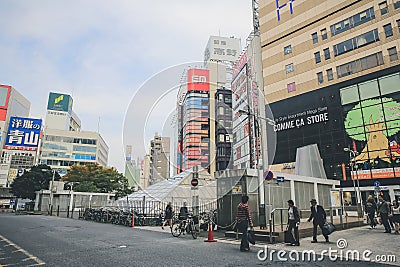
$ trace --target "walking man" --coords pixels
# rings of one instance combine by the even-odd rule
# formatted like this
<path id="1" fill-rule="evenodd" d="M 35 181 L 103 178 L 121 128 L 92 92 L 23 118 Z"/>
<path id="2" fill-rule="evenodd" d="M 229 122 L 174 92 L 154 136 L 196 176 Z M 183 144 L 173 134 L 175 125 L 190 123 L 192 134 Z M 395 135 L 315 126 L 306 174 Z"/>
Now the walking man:
<path id="1" fill-rule="evenodd" d="M 299 239 L 299 233 L 298 228 L 300 221 L 300 217 L 298 209 L 294 204 L 294 201 L 292 200 L 288 200 L 287 202 L 289 207 L 288 208 L 288 230 L 291 234 L 293 228 L 294 230 L 294 236 L 295 242 L 290 245 L 300 246 Z"/>
<path id="2" fill-rule="evenodd" d="M 375 213 L 377 209 L 377 206 L 375 200 L 374 200 L 372 195 L 369 195 L 365 205 L 365 210 L 368 215 L 368 216 L 370 223 L 370 229 L 375 229 L 376 227 L 375 217 Z"/>
<path id="3" fill-rule="evenodd" d="M 165 209 L 165 219 L 162 225 L 162 229 L 164 230 L 164 227 L 167 222 L 168 222 L 168 223 L 171 229 L 172 227 L 172 221 L 173 213 L 172 204 L 173 203 L 169 202 Z"/>
<path id="4" fill-rule="evenodd" d="M 388 216 L 390 212 L 390 210 L 389 206 L 382 196 L 379 196 L 378 210 L 378 214 L 381 218 L 383 226 L 384 224 L 385 229 L 385 233 L 391 233 L 391 229 L 388 220 Z"/>
<path id="5" fill-rule="evenodd" d="M 238 204 L 237 209 L 237 220 L 238 230 L 243 233 L 242 234 L 240 249 L 241 252 L 249 251 L 248 230 L 248 226 L 253 227 L 252 219 L 250 213 L 250 209 L 247 203 L 248 203 L 249 198 L 247 195 L 243 195 L 245 196 L 242 196 L 241 203 Z"/>
<path id="6" fill-rule="evenodd" d="M 326 213 L 322 206 L 318 205 L 317 206 L 317 201 L 314 199 L 310 200 L 311 205 L 310 210 L 311 208 L 311 214 L 308 220 L 309 223 L 312 219 L 313 221 L 313 241 L 310 242 L 313 243 L 317 243 L 317 227 L 319 226 L 322 232 L 324 224 L 326 221 Z M 328 235 L 323 234 L 325 238 L 326 242 L 329 242 L 329 238 Z"/>

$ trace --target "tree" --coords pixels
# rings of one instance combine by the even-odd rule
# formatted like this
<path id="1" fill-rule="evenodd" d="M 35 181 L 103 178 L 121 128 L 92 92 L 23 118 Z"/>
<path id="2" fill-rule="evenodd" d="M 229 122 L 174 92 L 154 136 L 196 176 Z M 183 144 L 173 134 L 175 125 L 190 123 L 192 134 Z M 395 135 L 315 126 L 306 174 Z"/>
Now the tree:
<path id="1" fill-rule="evenodd" d="M 89 164 L 84 166 L 78 165 L 74 165 L 69 169 L 67 173 L 63 178 L 63 180 L 70 183 L 72 182 L 74 183 L 73 190 L 80 192 L 90 192 L 111 193 L 115 193 L 116 197 L 126 196 L 134 191 L 128 186 L 128 180 L 120 173 L 114 168 L 109 168 L 103 167 L 97 164 Z"/>
<path id="2" fill-rule="evenodd" d="M 52 179 L 53 175 L 53 171 L 49 166 L 45 165 L 38 165 L 37 166 L 33 166 L 30 170 L 26 170 L 23 175 L 19 176 L 15 178 L 11 185 L 11 191 L 16 197 L 21 198 L 25 198 L 33 200 L 35 199 L 35 192 L 44 189 L 49 189 L 49 184 Z M 60 180 L 60 176 L 56 171 L 54 180 L 56 181 Z"/>
<path id="3" fill-rule="evenodd" d="M 388 161 L 386 153 L 388 149 L 388 137 L 392 136 L 400 131 L 400 121 L 398 120 L 400 112 L 400 104 L 395 101 L 391 98 L 384 98 L 380 99 L 373 99 L 362 101 L 347 113 L 345 120 L 345 129 L 352 139 L 360 141 L 367 141 L 366 145 L 360 154 L 356 158 L 357 161 L 362 161 L 373 160 L 377 158 Z"/>

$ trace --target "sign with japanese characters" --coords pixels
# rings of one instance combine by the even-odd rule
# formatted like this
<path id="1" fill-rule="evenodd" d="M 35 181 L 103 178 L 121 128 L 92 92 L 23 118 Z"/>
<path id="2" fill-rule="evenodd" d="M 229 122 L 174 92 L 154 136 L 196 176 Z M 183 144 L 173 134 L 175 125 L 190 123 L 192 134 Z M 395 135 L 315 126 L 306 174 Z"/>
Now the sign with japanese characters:
<path id="1" fill-rule="evenodd" d="M 47 110 L 52 110 L 66 112 L 70 113 L 72 110 L 72 105 L 73 101 L 71 96 L 66 94 L 62 94 L 50 92 L 49 96 Z"/>
<path id="2" fill-rule="evenodd" d="M 40 136 L 42 123 L 41 119 L 24 118 L 16 117 L 11 117 L 5 143 L 5 148 L 8 149 L 29 150 L 36 151 L 38 147 Z"/>

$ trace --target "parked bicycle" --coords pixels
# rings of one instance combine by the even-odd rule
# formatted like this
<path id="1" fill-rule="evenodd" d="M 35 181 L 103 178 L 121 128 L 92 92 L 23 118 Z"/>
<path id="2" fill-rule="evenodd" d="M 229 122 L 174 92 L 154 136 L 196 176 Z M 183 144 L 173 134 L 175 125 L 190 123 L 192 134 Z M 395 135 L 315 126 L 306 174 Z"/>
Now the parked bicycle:
<path id="1" fill-rule="evenodd" d="M 174 223 L 171 229 L 171 232 L 174 237 L 178 237 L 182 234 L 191 234 L 194 239 L 198 239 L 197 238 L 200 232 L 198 216 L 189 215 L 187 219 L 185 220 L 179 220 Z"/>

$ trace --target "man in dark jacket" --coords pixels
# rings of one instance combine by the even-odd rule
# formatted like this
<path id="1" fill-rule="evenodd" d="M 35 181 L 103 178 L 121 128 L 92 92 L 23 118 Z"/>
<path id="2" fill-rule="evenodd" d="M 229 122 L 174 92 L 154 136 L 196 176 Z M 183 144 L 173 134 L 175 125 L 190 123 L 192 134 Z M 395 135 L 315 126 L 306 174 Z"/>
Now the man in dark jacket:
<path id="1" fill-rule="evenodd" d="M 317 202 L 314 198 L 310 201 L 311 205 L 311 214 L 308 220 L 309 223 L 313 218 L 313 239 L 312 243 L 317 243 L 317 226 L 319 226 L 321 230 L 322 231 L 323 231 L 323 227 L 325 222 L 326 222 L 326 213 L 322 206 L 318 205 L 317 206 Z M 328 235 L 323 234 L 325 238 L 326 242 L 329 242 L 329 238 Z"/>
<path id="2" fill-rule="evenodd" d="M 375 213 L 377 209 L 377 206 L 375 200 L 374 200 L 372 195 L 369 195 L 365 205 L 365 210 L 368 216 L 370 223 L 370 229 L 374 229 L 376 228 L 375 217 Z"/>
<path id="3" fill-rule="evenodd" d="M 384 224 L 385 229 L 385 233 L 391 233 L 391 229 L 388 220 L 388 216 L 390 213 L 390 208 L 386 201 L 384 200 L 382 196 L 379 196 L 378 210 L 378 214 L 381 218 L 383 226 Z"/>
<path id="4" fill-rule="evenodd" d="M 288 228 L 288 230 L 291 234 L 293 228 L 294 230 L 294 236 L 295 242 L 290 245 L 293 245 L 300 246 L 299 239 L 299 235 L 298 228 L 300 221 L 300 217 L 298 209 L 295 205 L 294 207 L 294 201 L 292 200 L 288 200 L 287 202 L 289 207 L 288 208 L 288 224 L 287 222 Z"/>

